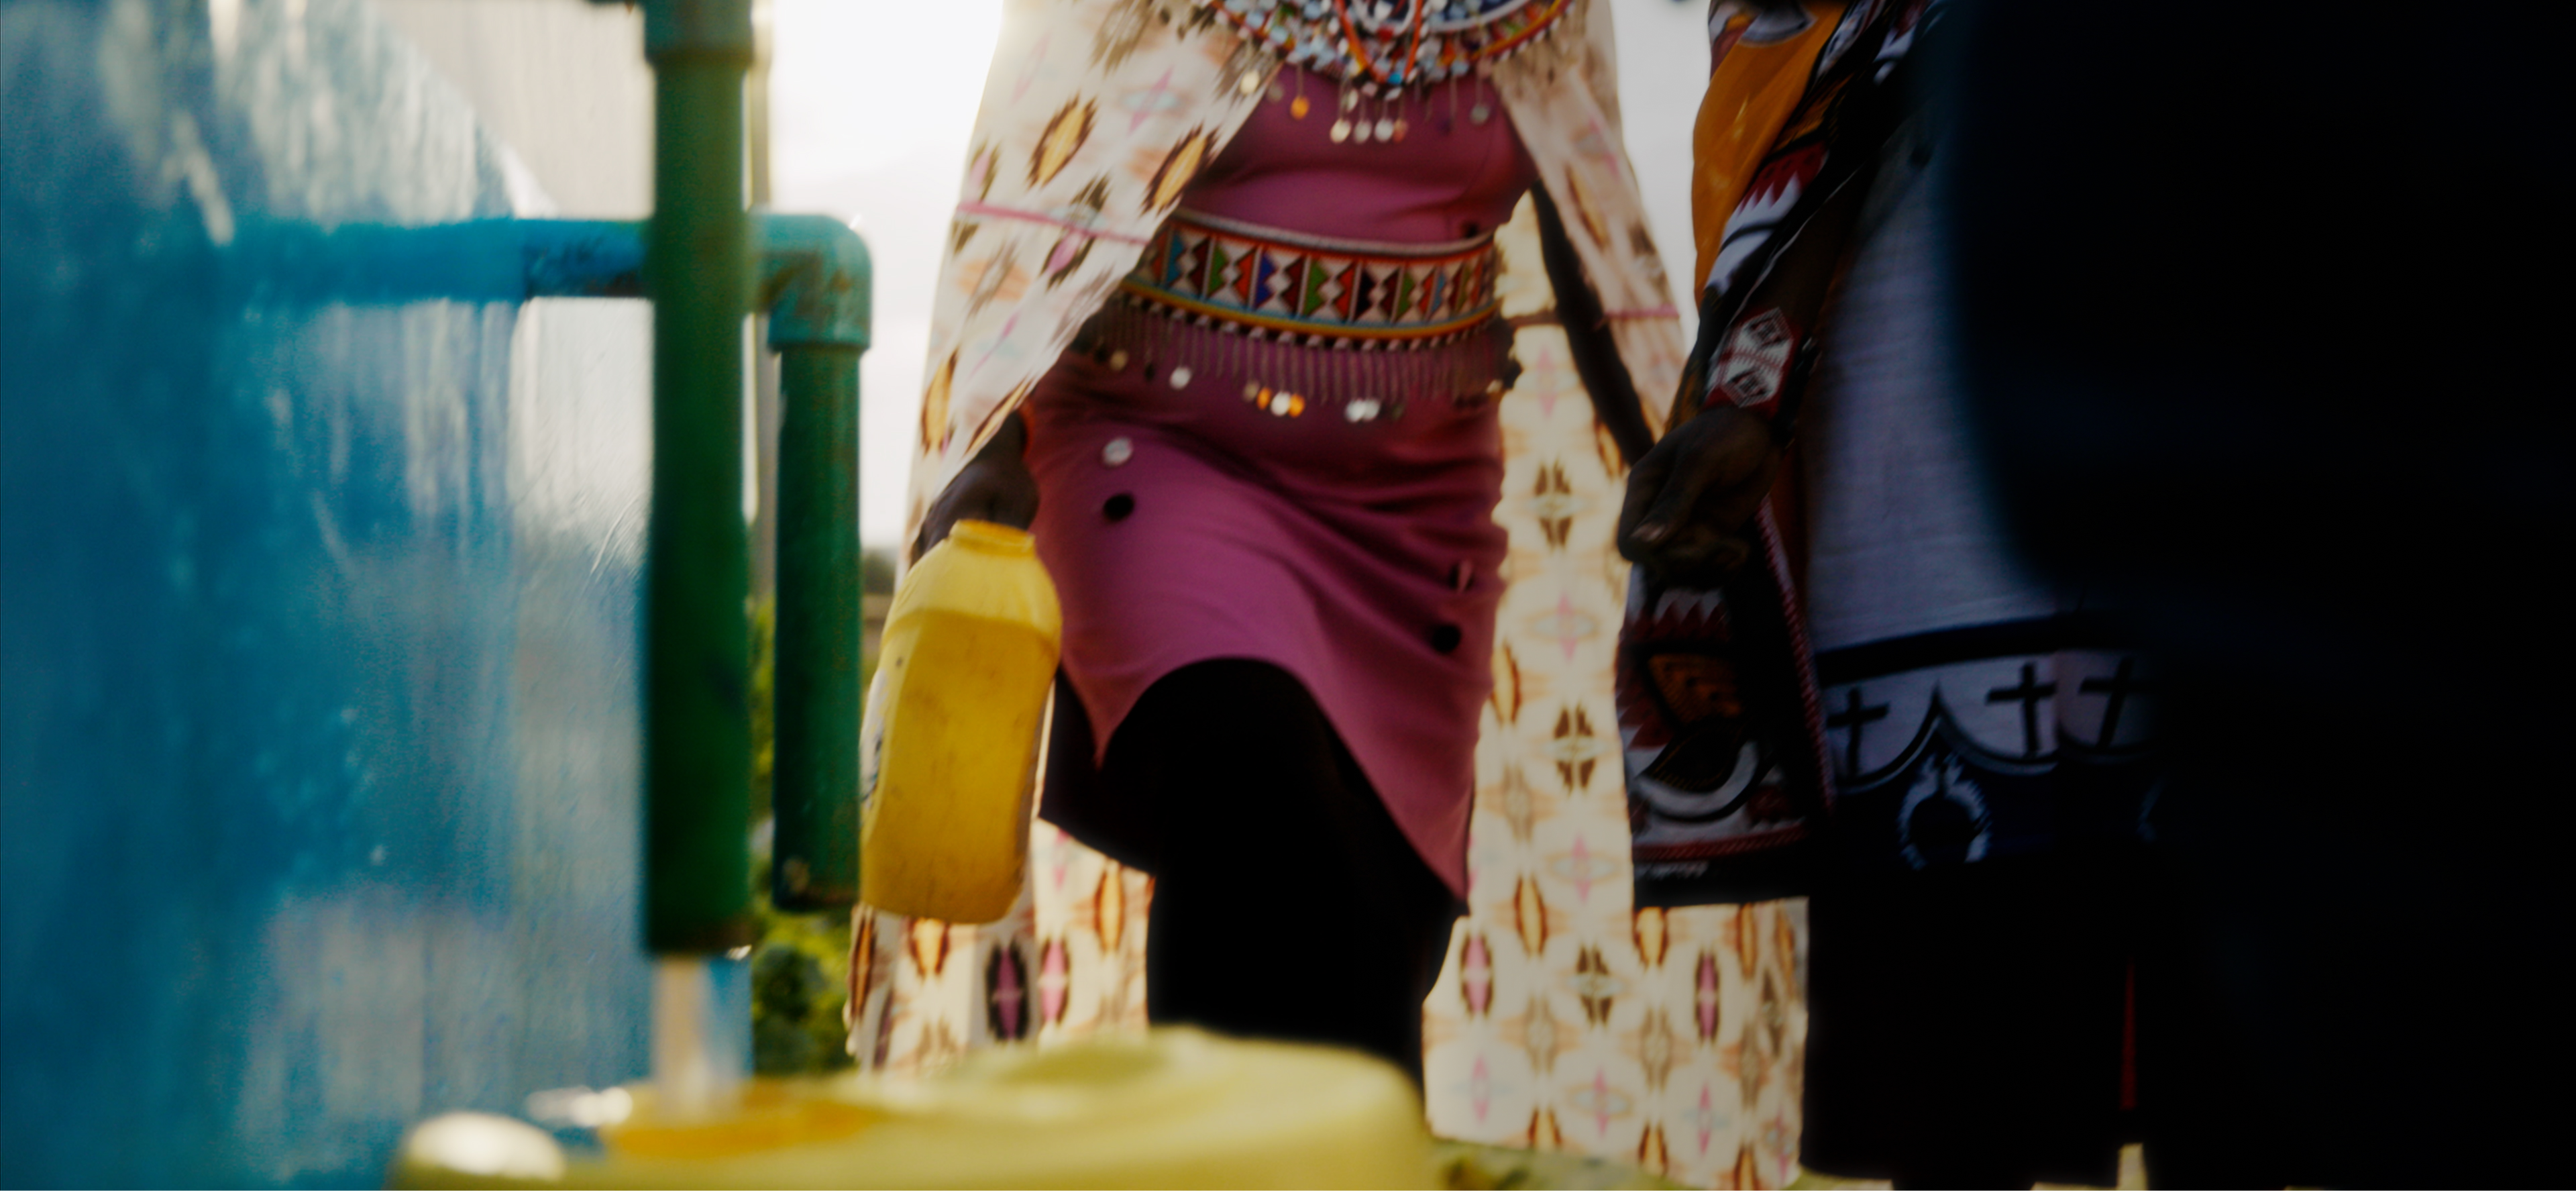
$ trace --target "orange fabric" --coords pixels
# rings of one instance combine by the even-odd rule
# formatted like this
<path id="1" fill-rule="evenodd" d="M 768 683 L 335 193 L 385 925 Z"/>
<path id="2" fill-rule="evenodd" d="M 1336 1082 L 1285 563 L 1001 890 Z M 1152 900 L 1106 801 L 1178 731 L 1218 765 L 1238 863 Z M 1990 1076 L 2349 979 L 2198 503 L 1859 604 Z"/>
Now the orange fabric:
<path id="1" fill-rule="evenodd" d="M 1704 287 L 1722 241 L 1728 218 L 1807 89 L 1813 65 L 1843 15 L 1844 3 L 1814 2 L 1804 6 L 1812 21 L 1805 29 L 1781 41 L 1760 44 L 1740 39 L 1754 18 L 1744 11 L 1733 15 L 1715 40 L 1720 52 L 1694 126 L 1693 224 L 1697 257 L 1691 292 L 1696 296 Z"/>

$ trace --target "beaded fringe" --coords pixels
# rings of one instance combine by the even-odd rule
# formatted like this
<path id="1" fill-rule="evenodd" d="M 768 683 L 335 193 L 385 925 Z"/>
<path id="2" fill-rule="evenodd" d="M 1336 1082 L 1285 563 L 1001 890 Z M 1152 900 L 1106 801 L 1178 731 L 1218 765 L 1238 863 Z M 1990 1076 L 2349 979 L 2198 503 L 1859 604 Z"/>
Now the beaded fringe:
<path id="1" fill-rule="evenodd" d="M 1188 391 L 1210 384 L 1232 387 L 1228 394 L 1282 418 L 1320 412 L 1355 423 L 1396 419 L 1425 401 L 1456 409 L 1474 409 L 1494 401 L 1509 389 L 1520 368 L 1509 356 L 1510 334 L 1508 324 L 1497 318 L 1475 330 L 1427 344 L 1385 345 L 1367 341 L 1337 340 L 1326 346 L 1248 335 L 1244 324 L 1197 316 L 1172 317 L 1165 307 L 1121 297 L 1108 303 L 1073 340 L 1070 349 L 1118 372 L 1136 367 L 1145 381 Z"/>

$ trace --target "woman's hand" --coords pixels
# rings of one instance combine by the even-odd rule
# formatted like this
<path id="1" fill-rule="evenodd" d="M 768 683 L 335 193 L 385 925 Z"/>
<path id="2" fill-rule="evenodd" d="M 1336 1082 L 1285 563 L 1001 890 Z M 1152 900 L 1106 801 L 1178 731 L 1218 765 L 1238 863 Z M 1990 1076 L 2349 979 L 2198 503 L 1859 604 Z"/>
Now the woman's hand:
<path id="1" fill-rule="evenodd" d="M 1033 521 L 1038 505 L 1038 486 L 1023 461 L 1026 433 L 1022 419 L 1013 415 L 977 455 L 957 474 L 928 510 L 912 551 L 916 559 L 946 537 L 958 520 L 975 519 L 1026 530 Z"/>
<path id="2" fill-rule="evenodd" d="M 1777 477 L 1782 455 L 1766 418 L 1730 406 L 1707 410 L 1674 428 L 1648 451 L 1630 472 L 1618 528 L 1617 544 L 1621 555 L 1670 583 L 1711 587 L 1753 555 L 1752 547 L 1744 532 Z"/>

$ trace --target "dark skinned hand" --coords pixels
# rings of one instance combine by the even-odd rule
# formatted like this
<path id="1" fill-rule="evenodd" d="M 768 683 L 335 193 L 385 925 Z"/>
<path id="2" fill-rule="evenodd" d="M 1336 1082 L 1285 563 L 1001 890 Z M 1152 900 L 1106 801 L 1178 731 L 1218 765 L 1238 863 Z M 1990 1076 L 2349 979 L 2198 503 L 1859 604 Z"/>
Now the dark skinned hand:
<path id="1" fill-rule="evenodd" d="M 1745 562 L 1754 552 L 1745 531 L 1778 474 L 1782 457 L 1766 418 L 1731 407 L 1718 407 L 1699 414 L 1670 431 L 1641 458 L 1630 472 L 1618 528 L 1617 545 L 1622 556 L 1674 584 L 1709 588 Z"/>
<path id="2" fill-rule="evenodd" d="M 912 551 L 916 559 L 946 537 L 959 520 L 973 519 L 1025 530 L 1032 524 L 1039 504 L 1038 486 L 1023 460 L 1026 437 L 1025 426 L 1019 417 L 1013 415 L 977 455 L 956 475 L 929 508 Z"/>

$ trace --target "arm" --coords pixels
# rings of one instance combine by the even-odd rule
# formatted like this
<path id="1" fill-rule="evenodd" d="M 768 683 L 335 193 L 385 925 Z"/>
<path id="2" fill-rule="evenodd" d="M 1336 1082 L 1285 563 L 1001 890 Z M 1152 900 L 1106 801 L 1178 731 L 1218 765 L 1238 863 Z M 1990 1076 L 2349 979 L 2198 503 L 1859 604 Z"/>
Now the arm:
<path id="1" fill-rule="evenodd" d="M 1633 465 L 1654 444 L 1632 378 L 1617 353 L 1600 300 L 1590 286 L 1561 219 L 1543 185 L 1531 189 L 1538 219 L 1543 263 L 1576 371 L 1591 401 L 1597 420 L 1611 435 L 1623 458 Z"/>
<path id="2" fill-rule="evenodd" d="M 1585 277 L 1561 218 L 1543 187 L 1533 187 L 1544 263 L 1572 360 L 1600 422 L 1631 466 L 1619 525 L 1618 544 L 1622 555 L 1671 579 L 1712 583 L 1742 563 L 1751 549 L 1738 535 L 1770 489 L 1781 462 L 1767 416 L 1725 406 L 1696 417 L 1696 393 L 1677 397 L 1671 432 L 1658 443 L 1644 420 L 1642 403 L 1609 335 L 1607 317 Z"/>
<path id="3" fill-rule="evenodd" d="M 1037 485 L 1023 460 L 1027 431 L 1021 415 L 1008 416 L 989 442 L 960 471 L 927 510 L 911 551 L 915 560 L 947 536 L 958 520 L 975 519 L 1026 530 L 1034 520 L 1039 496 Z"/>
<path id="4" fill-rule="evenodd" d="M 1616 540 L 1623 556 L 1671 581 L 1711 586 L 1753 555 L 1744 532 L 1776 481 L 1818 347 L 1817 334 L 1874 169 L 1855 169 L 1821 192 L 1811 215 L 1783 220 L 1785 238 L 1755 275 L 1737 278 L 1748 290 L 1741 300 L 1704 302 L 1702 343 L 1675 399 L 1672 430 L 1638 461 L 1630 476 Z M 1757 340 L 1777 345 L 1764 351 Z"/>

